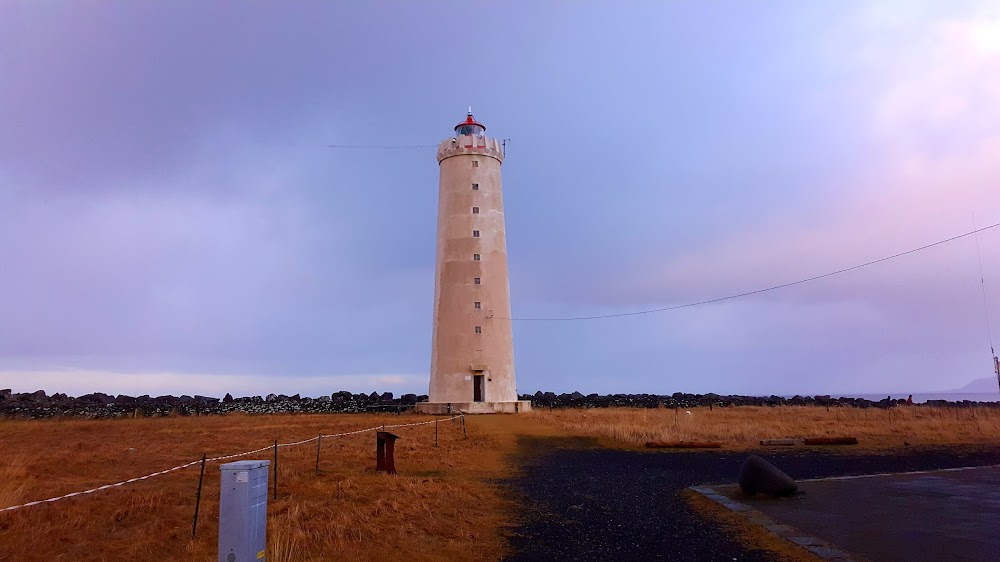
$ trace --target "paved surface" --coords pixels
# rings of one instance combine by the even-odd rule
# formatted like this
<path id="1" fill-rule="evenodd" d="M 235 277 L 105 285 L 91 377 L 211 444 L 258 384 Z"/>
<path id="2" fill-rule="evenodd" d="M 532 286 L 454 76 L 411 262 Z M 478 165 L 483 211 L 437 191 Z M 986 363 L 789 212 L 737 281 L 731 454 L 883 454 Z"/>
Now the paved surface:
<path id="1" fill-rule="evenodd" d="M 693 512 L 678 494 L 693 484 L 732 484 L 747 453 L 727 451 L 671 452 L 641 452 L 601 449 L 580 440 L 525 437 L 520 444 L 524 454 L 521 476 L 506 483 L 525 508 L 522 522 L 511 536 L 512 560 L 585 560 L 770 561 L 769 554 L 749 550 L 729 537 L 723 528 Z M 940 447 L 898 450 L 890 454 L 855 453 L 852 449 L 838 449 L 766 451 L 761 455 L 797 479 L 879 472 L 894 472 L 992 464 L 1000 464 L 1000 449 L 994 447 L 962 449 Z M 866 502 L 851 502 L 847 507 L 864 516 Z"/>
<path id="2" fill-rule="evenodd" d="M 747 498 L 734 486 L 716 487 L 717 491 L 751 507 L 780 523 L 784 523 L 829 542 L 851 553 L 876 561 L 938 561 L 951 560 L 991 561 L 1000 559 L 1000 534 L 995 533 L 1000 526 L 1000 469 L 991 467 L 957 471 L 937 471 L 921 474 L 882 476 L 878 477 L 800 482 L 801 494 L 786 499 Z"/>

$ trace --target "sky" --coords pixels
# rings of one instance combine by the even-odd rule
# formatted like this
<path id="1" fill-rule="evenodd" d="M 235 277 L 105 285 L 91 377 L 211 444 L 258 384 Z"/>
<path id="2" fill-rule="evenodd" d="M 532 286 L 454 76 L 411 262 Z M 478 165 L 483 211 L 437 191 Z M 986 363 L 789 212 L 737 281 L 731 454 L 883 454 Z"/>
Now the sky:
<path id="1" fill-rule="evenodd" d="M 1000 5 L 991 1 L 807 2 L 293 2 L 11 1 L 0 3 L 0 388 L 112 394 L 328 394 L 337 390 L 426 393 L 430 360 L 438 174 L 434 148 L 471 107 L 492 136 L 510 140 L 502 174 L 514 318 L 585 316 L 640 311 L 750 291 L 832 271 L 944 239 L 1000 222 Z M 582 321 L 513 321 L 518 392 L 792 394 L 923 392 L 954 388 L 993 374 L 986 311 L 1000 340 L 1000 227 L 979 234 L 989 309 L 985 306 L 972 236 L 850 273 L 731 301 L 654 314 Z M 419 148 L 347 149 L 329 145 L 424 146 Z"/>

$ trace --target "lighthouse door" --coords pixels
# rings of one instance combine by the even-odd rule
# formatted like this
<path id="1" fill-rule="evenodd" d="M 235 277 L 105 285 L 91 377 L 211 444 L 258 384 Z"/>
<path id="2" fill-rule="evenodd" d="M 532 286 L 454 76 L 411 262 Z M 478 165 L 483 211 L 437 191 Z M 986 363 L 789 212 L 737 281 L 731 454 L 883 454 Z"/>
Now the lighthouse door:
<path id="1" fill-rule="evenodd" d="M 485 378 L 484 375 L 473 375 L 474 389 L 474 402 L 484 402 L 484 382 Z"/>

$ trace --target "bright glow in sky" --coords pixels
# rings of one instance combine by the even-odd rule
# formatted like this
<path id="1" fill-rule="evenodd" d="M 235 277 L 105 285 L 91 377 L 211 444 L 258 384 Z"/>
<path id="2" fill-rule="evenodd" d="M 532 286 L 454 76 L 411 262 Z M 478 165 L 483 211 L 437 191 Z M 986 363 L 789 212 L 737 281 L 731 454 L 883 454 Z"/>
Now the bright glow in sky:
<path id="1" fill-rule="evenodd" d="M 655 308 L 751 290 L 844 267 L 969 231 L 974 212 L 980 225 L 1000 222 L 1000 8 L 996 2 L 617 2 L 369 3 L 39 2 L 0 3 L 0 388 L 85 393 L 324 394 L 339 390 L 425 393 L 430 354 L 438 170 L 433 149 L 333 150 L 329 144 L 435 145 L 471 105 L 491 134 L 511 140 L 503 170 L 514 317 L 577 316 Z M 993 373 L 974 242 L 967 239 L 872 268 L 756 297 L 662 314 L 585 322 L 515 322 L 518 391 L 670 393 L 676 391 L 764 394 L 926 391 L 953 388 Z M 1000 337 L 1000 228 L 980 236 L 995 329 Z"/>

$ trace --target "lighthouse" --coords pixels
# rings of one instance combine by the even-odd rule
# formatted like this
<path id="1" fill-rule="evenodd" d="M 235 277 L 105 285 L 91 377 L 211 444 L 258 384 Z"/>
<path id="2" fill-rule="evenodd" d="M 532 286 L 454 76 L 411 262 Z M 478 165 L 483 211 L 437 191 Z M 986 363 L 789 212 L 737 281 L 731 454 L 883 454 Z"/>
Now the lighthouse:
<path id="1" fill-rule="evenodd" d="M 530 410 L 530 401 L 518 401 L 516 389 L 504 214 L 501 183 L 501 169 L 505 152 L 500 141 L 486 136 L 486 127 L 474 119 L 471 108 L 465 120 L 454 127 L 454 135 L 438 144 L 437 155 L 440 171 L 432 348 L 428 402 L 417 404 L 418 412 L 445 413 L 456 410 L 468 413 L 512 413 Z"/>

